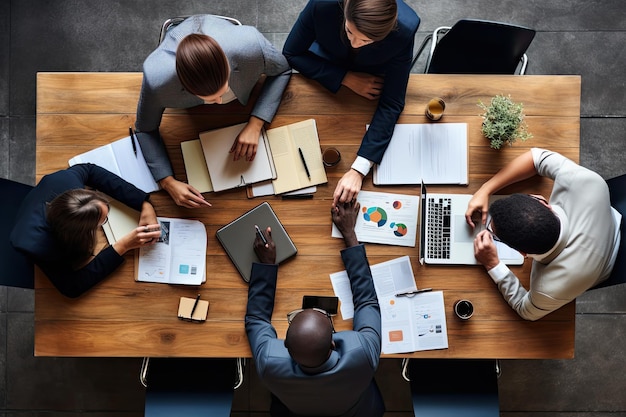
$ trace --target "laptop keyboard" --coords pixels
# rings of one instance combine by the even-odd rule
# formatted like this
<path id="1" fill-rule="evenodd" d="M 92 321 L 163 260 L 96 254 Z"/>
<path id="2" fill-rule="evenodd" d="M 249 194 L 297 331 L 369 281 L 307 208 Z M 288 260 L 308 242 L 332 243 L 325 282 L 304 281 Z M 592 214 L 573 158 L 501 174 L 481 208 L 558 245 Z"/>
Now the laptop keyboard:
<path id="1" fill-rule="evenodd" d="M 450 259 L 451 223 L 451 198 L 428 198 L 428 204 L 427 223 L 428 227 L 427 240 L 427 257 L 431 259 Z"/>

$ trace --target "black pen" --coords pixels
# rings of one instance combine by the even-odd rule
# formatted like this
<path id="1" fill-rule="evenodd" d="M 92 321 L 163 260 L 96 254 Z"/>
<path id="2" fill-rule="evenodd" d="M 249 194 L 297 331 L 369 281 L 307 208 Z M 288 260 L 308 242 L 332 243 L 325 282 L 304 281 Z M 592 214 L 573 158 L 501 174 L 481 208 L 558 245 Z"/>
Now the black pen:
<path id="1" fill-rule="evenodd" d="M 283 194 L 282 199 L 311 199 L 313 198 L 313 194 L 294 194 L 292 195 L 284 195 Z"/>
<path id="2" fill-rule="evenodd" d="M 432 291 L 432 288 L 425 288 L 423 289 L 419 289 L 419 290 L 402 293 L 399 293 L 394 296 L 398 297 L 409 297 L 419 293 Z"/>
<path id="3" fill-rule="evenodd" d="M 258 236 L 259 236 L 262 241 L 264 245 L 267 245 L 267 241 L 263 233 L 258 226 L 259 225 L 255 225 L 256 232 Z"/>
<path id="4" fill-rule="evenodd" d="M 298 148 L 299 153 L 306 172 L 307 176 L 310 181 L 311 178 L 310 173 L 307 165 L 301 148 Z"/>
<path id="5" fill-rule="evenodd" d="M 129 134 L 133 150 L 135 157 L 137 157 L 137 149 L 135 141 L 135 136 L 131 126 L 130 128 L 129 126 Z"/>
<path id="6" fill-rule="evenodd" d="M 193 319 L 193 315 L 198 304 L 200 298 L 200 294 L 198 294 L 195 301 L 190 314 L 190 318 Z"/>

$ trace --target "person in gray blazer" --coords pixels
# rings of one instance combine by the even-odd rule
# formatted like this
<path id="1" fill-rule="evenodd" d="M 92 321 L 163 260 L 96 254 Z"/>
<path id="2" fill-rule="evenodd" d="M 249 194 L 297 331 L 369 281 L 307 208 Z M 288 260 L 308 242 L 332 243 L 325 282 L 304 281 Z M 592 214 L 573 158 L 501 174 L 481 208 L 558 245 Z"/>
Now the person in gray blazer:
<path id="1" fill-rule="evenodd" d="M 153 177 L 172 197 L 179 206 L 196 208 L 210 205 L 197 189 L 174 178 L 173 171 L 164 143 L 159 133 L 159 128 L 165 108 L 187 108 L 205 104 L 223 104 L 236 100 L 243 105 L 247 104 L 252 90 L 262 75 L 267 75 L 260 95 L 254 106 L 247 124 L 234 142 L 229 155 L 223 156 L 238 159 L 244 157 L 251 162 L 255 157 L 260 131 L 264 124 L 272 121 L 291 75 L 291 70 L 284 56 L 254 27 L 237 25 L 221 18 L 210 15 L 196 15 L 188 18 L 168 32 L 162 43 L 146 59 L 143 66 L 143 81 L 137 111 L 136 128 L 138 132 L 137 137 Z"/>

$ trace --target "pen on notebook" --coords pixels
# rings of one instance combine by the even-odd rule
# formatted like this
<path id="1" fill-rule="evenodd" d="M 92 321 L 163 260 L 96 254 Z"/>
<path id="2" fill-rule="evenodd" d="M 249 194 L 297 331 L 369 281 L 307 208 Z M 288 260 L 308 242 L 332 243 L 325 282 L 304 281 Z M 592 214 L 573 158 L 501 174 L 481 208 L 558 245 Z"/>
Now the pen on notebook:
<path id="1" fill-rule="evenodd" d="M 130 128 L 129 126 L 129 134 L 133 150 L 135 157 L 137 157 L 137 149 L 135 141 L 135 136 L 131 126 Z"/>
<path id="2" fill-rule="evenodd" d="M 301 148 L 298 148 L 299 154 L 305 169 L 307 176 L 310 181 L 311 178 L 310 173 L 307 165 Z"/>
<path id="3" fill-rule="evenodd" d="M 432 291 L 432 288 L 426 288 L 422 289 L 419 289 L 419 290 L 402 293 L 399 293 L 394 296 L 398 297 L 406 297 L 414 295 L 420 293 L 424 292 L 428 292 Z"/>
<path id="4" fill-rule="evenodd" d="M 258 226 L 259 225 L 255 225 L 256 232 L 258 236 L 259 236 L 265 246 L 267 243 L 267 241 L 263 233 Z"/>
<path id="5" fill-rule="evenodd" d="M 190 314 L 190 318 L 193 318 L 193 315 L 198 304 L 200 298 L 200 294 L 198 294 L 195 301 Z"/>

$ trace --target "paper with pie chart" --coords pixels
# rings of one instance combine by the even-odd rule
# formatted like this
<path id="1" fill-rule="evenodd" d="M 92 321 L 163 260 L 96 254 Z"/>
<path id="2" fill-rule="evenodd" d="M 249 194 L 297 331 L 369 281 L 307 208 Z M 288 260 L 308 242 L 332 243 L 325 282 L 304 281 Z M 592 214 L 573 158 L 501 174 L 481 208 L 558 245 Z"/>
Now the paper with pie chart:
<path id="1" fill-rule="evenodd" d="M 360 191 L 356 199 L 360 204 L 360 209 L 355 228 L 357 239 L 361 242 L 375 243 L 402 246 L 415 247 L 417 232 L 419 200 L 419 196 L 366 191 Z M 341 234 L 333 223 L 332 237 L 342 238 Z"/>

